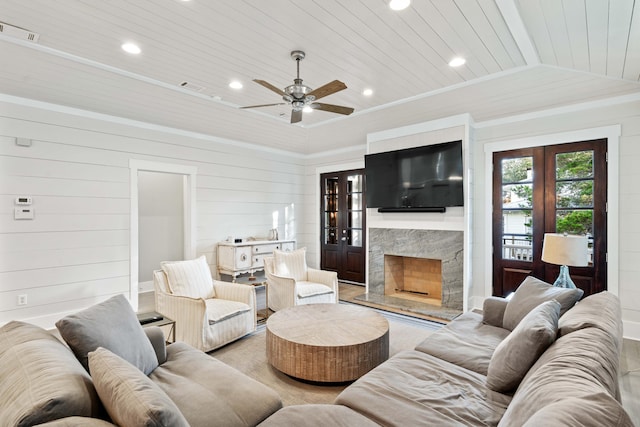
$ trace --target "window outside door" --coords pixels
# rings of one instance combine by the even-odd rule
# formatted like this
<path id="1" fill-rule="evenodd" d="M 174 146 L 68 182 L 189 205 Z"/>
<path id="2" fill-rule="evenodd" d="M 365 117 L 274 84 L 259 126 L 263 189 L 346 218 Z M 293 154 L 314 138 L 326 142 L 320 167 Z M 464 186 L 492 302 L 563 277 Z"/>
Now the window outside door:
<path id="1" fill-rule="evenodd" d="M 564 233 L 576 235 L 588 235 L 590 259 L 588 267 L 570 267 L 570 273 L 574 283 L 588 295 L 607 289 L 606 276 L 606 189 L 607 185 L 606 140 L 589 141 L 493 153 L 493 295 L 505 296 L 514 290 L 528 274 L 553 284 L 559 273 L 559 266 L 545 263 L 541 259 L 544 233 Z"/>
<path id="2" fill-rule="evenodd" d="M 364 169 L 321 174 L 321 266 L 322 270 L 336 271 L 340 280 L 358 283 L 365 283 L 365 236 L 366 212 L 364 196 Z"/>

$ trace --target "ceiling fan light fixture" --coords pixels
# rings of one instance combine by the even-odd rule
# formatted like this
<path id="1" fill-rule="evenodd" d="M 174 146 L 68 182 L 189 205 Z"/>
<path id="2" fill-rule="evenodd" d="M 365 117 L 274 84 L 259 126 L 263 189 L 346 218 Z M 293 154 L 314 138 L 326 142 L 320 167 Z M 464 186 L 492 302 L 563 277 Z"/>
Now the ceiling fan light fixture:
<path id="1" fill-rule="evenodd" d="M 365 96 L 372 96 L 373 92 L 374 91 L 370 88 L 365 88 L 362 93 Z"/>
<path id="2" fill-rule="evenodd" d="M 239 81 L 238 80 L 234 80 L 230 82 L 229 85 L 230 88 L 238 90 L 243 88 L 243 84 Z"/>
<path id="3" fill-rule="evenodd" d="M 389 2 L 389 6 L 392 10 L 397 11 L 403 10 L 407 8 L 410 4 L 410 0 L 390 0 Z"/>
<path id="4" fill-rule="evenodd" d="M 465 64 L 466 62 L 466 60 L 462 57 L 454 57 L 453 60 L 452 58 L 448 64 L 448 65 L 452 67 L 458 67 Z"/>
<path id="5" fill-rule="evenodd" d="M 309 113 L 313 112 L 313 108 L 309 105 L 307 105 L 301 110 L 305 113 Z"/>

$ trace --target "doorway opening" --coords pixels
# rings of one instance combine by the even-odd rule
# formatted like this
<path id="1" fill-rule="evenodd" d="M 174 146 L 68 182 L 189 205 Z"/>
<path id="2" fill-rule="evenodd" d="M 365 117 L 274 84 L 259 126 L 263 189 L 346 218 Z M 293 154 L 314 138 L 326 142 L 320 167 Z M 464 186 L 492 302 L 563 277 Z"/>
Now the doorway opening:
<path id="1" fill-rule="evenodd" d="M 138 160 L 131 159 L 129 163 L 130 171 L 130 281 L 129 300 L 134 309 L 138 309 L 138 294 L 140 290 L 140 283 L 146 283 L 141 278 L 145 277 L 149 269 L 156 269 L 160 267 L 158 259 L 167 256 L 189 259 L 194 258 L 196 253 L 195 188 L 197 168 L 188 166 Z M 167 248 L 170 243 L 162 241 L 169 238 L 173 243 L 177 242 L 181 249 L 177 252 Z M 161 209 L 161 215 L 154 216 L 153 209 Z M 158 234 L 151 241 L 146 239 L 154 233 Z M 159 240 L 165 249 L 155 247 Z M 172 207 L 158 207 L 172 203 Z M 158 222 L 164 222 L 164 227 Z M 154 268 L 152 263 L 158 263 Z M 167 230 L 170 225 L 173 229 Z"/>

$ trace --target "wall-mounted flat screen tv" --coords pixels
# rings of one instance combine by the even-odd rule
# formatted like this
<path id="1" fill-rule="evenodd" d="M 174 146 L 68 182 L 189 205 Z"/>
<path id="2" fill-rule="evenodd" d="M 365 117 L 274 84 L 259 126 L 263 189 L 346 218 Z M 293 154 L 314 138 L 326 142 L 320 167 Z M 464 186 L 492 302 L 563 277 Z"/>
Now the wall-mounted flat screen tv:
<path id="1" fill-rule="evenodd" d="M 446 207 L 463 206 L 463 167 L 462 140 L 393 151 L 365 155 L 366 198 L 367 208 L 377 208 L 381 212 L 423 211 L 444 212 Z"/>

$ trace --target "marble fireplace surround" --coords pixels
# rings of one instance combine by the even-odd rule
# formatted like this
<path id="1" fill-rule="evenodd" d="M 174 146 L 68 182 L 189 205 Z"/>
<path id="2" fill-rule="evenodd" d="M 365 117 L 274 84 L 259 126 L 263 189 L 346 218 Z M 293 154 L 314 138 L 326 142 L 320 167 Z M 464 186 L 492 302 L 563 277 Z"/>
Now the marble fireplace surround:
<path id="1" fill-rule="evenodd" d="M 368 296 L 368 300 L 382 299 L 389 300 L 383 296 L 385 292 L 384 263 L 384 255 L 391 255 L 421 258 L 437 259 L 442 261 L 442 308 L 446 312 L 459 312 L 463 310 L 463 231 L 378 228 L 369 228 Z"/>

